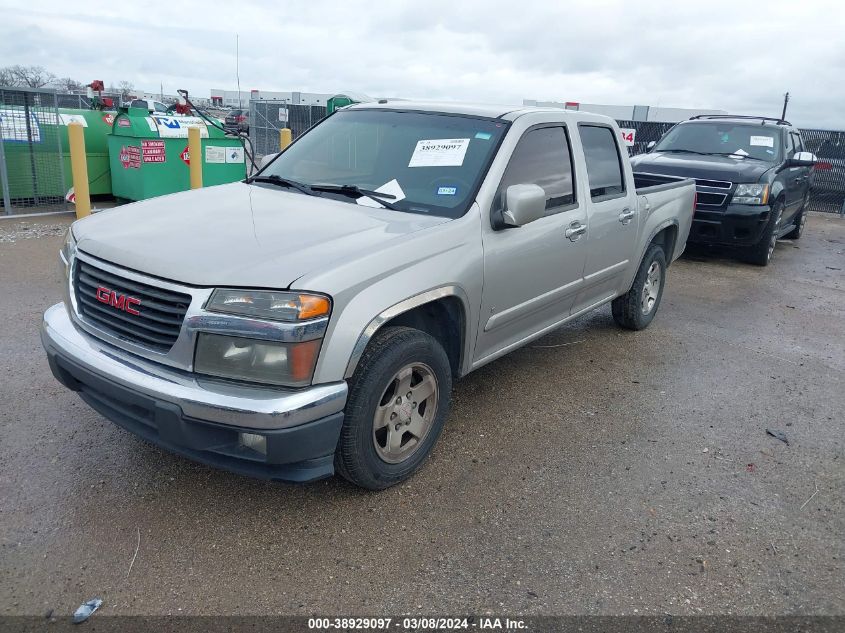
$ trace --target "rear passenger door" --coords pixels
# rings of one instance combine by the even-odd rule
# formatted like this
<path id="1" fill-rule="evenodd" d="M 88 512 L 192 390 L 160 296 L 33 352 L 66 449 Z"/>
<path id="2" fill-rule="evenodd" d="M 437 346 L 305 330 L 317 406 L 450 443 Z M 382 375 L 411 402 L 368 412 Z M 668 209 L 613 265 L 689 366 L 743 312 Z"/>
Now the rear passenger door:
<path id="1" fill-rule="evenodd" d="M 638 233 L 637 203 L 635 193 L 628 190 L 622 152 L 628 151 L 620 146 L 618 136 L 613 128 L 602 124 L 585 123 L 577 125 L 585 159 L 588 183 L 584 188 L 589 198 L 587 241 L 588 250 L 584 272 L 584 285 L 573 306 L 573 313 L 601 302 L 616 295 L 633 257 Z"/>

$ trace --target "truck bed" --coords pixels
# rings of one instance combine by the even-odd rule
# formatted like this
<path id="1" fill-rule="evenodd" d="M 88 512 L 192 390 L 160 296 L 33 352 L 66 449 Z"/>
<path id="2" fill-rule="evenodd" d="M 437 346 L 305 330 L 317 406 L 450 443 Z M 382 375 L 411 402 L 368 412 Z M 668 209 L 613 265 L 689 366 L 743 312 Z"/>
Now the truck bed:
<path id="1" fill-rule="evenodd" d="M 637 194 L 641 195 L 678 187 L 688 184 L 694 184 L 694 180 L 689 178 L 659 174 L 637 172 L 633 172 L 635 187 Z"/>

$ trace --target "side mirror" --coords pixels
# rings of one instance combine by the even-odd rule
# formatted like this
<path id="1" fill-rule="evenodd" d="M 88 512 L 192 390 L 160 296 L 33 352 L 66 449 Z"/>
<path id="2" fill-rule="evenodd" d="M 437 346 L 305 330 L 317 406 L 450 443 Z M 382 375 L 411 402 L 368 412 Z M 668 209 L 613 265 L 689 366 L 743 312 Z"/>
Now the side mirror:
<path id="1" fill-rule="evenodd" d="M 508 187 L 505 194 L 506 202 L 502 217 L 506 226 L 517 227 L 522 226 L 543 217 L 545 213 L 546 195 L 544 190 L 536 184 L 519 184 Z"/>
<path id="2" fill-rule="evenodd" d="M 802 166 L 807 166 L 811 167 L 814 166 L 817 160 L 816 156 L 810 152 L 804 151 L 800 152 L 797 152 L 789 162 L 791 166 L 799 167 Z"/>
<path id="3" fill-rule="evenodd" d="M 649 151 L 655 147 L 656 143 L 656 141 L 649 141 L 646 147 L 648 151 Z"/>
<path id="4" fill-rule="evenodd" d="M 273 160 L 280 154 L 278 153 L 271 153 L 273 154 L 268 154 L 262 157 L 259 163 L 259 169 L 263 169 Z"/>

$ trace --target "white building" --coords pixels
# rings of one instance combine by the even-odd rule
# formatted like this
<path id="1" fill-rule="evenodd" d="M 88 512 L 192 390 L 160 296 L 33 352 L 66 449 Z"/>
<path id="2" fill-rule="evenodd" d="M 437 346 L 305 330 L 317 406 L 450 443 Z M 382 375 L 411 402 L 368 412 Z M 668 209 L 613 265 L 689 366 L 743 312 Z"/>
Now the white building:
<path id="1" fill-rule="evenodd" d="M 315 93 L 294 91 L 286 92 L 257 90 L 243 91 L 232 90 L 210 89 L 211 104 L 247 108 L 250 100 L 280 101 L 294 105 L 318 105 L 325 106 L 328 98 L 332 97 L 334 93 Z"/>
<path id="2" fill-rule="evenodd" d="M 593 104 L 574 102 L 559 102 L 524 99 L 522 105 L 549 107 L 553 107 L 590 112 L 608 116 L 617 120 L 676 122 L 687 119 L 695 115 L 710 114 L 728 114 L 722 110 L 659 107 L 655 106 L 634 105 L 630 106 Z"/>

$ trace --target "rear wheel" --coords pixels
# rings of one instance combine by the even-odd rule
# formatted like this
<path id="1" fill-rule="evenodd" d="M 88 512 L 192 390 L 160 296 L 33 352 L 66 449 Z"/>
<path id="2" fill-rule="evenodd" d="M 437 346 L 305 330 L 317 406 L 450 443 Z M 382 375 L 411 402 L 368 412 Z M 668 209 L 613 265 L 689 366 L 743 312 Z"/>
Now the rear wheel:
<path id="1" fill-rule="evenodd" d="M 660 245 L 652 244 L 648 248 L 639 268 L 631 288 L 626 294 L 614 299 L 611 305 L 613 317 L 617 324 L 625 329 L 640 330 L 648 326 L 652 321 L 660 303 L 665 282 L 666 261 L 664 251 Z"/>
<path id="2" fill-rule="evenodd" d="M 759 242 L 753 245 L 747 257 L 749 262 L 760 266 L 765 266 L 769 264 L 773 255 L 780 232 L 784 205 L 782 200 L 777 200 L 773 206 L 771 211 L 769 220 Z"/>
<path id="3" fill-rule="evenodd" d="M 451 368 L 447 355 L 437 340 L 422 331 L 405 327 L 388 327 L 379 333 L 366 349 L 351 380 L 344 421 L 335 457 L 335 469 L 342 476 L 356 485 L 375 490 L 387 488 L 408 478 L 418 469 L 430 452 L 440 433 L 449 412 L 451 389 Z"/>

